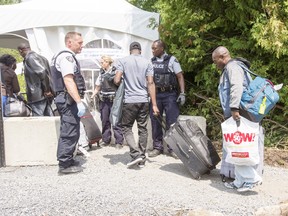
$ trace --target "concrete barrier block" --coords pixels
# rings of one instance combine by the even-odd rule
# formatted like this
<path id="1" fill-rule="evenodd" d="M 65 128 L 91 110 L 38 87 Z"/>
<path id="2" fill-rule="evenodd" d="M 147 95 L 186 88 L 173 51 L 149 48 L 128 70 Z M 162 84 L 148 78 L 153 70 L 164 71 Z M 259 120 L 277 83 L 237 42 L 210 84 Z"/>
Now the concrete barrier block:
<path id="1" fill-rule="evenodd" d="M 180 114 L 179 119 L 187 120 L 185 119 L 190 119 L 198 124 L 198 125 L 202 130 L 205 135 L 206 135 L 206 119 L 202 116 L 191 116 L 185 115 L 181 115 Z"/>
<path id="2" fill-rule="evenodd" d="M 4 129 L 5 151 L 5 160 L 7 166 L 14 166 L 37 165 L 52 165 L 57 164 L 57 160 L 56 155 L 58 140 L 60 129 L 60 117 L 13 117 L 9 118 L 4 118 Z"/>
<path id="3" fill-rule="evenodd" d="M 6 166 L 46 165 L 54 165 L 58 163 L 56 156 L 58 141 L 60 130 L 60 116 L 55 117 L 26 117 L 4 118 L 4 123 L 5 156 Z M 205 134 L 206 132 L 206 118 L 199 116 L 187 116 L 181 115 L 178 119 L 191 119 L 197 122 Z M 149 117 L 147 129 L 148 131 L 148 136 L 147 151 L 152 150 L 153 146 L 151 122 Z M 94 112 L 93 115 L 100 129 L 102 128 L 100 116 L 99 112 Z M 135 141 L 138 142 L 138 131 L 136 122 L 133 126 L 132 130 L 134 134 Z M 111 144 L 115 143 L 114 137 L 112 137 Z M 127 144 L 125 140 L 123 144 Z"/>

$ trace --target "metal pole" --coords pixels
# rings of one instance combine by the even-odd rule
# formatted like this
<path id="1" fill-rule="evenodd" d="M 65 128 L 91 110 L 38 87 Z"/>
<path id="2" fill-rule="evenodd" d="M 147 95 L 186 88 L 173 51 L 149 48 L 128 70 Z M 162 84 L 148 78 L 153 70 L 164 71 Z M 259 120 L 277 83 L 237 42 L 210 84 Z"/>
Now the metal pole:
<path id="1" fill-rule="evenodd" d="M 0 167 L 2 167 L 6 165 L 5 161 L 5 157 L 4 140 L 4 130 L 3 119 L 2 102 L 2 87 L 1 76 L 2 78 L 1 71 L 1 67 L 0 69 L 0 81 L 1 85 L 0 98 Z"/>

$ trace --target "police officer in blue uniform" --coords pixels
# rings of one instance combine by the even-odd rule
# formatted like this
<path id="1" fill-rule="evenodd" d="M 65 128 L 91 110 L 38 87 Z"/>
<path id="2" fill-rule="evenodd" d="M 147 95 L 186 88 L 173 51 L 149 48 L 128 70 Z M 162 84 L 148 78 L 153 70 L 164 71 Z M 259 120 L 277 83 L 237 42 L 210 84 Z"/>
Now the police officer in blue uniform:
<path id="1" fill-rule="evenodd" d="M 86 109 L 84 105 L 81 101 L 81 99 L 84 95 L 85 87 L 85 83 L 80 71 L 80 67 L 75 55 L 81 52 L 83 45 L 83 40 L 81 34 L 76 32 L 68 32 L 65 37 L 65 41 L 66 49 L 54 56 L 51 63 L 51 74 L 54 93 L 56 93 L 55 102 L 58 111 L 61 117 L 60 136 L 58 141 L 57 158 L 59 165 L 59 174 L 63 174 L 76 173 L 82 171 L 82 168 L 79 164 L 79 162 L 74 160 L 73 156 L 80 134 L 80 117 L 84 115 Z"/>
<path id="2" fill-rule="evenodd" d="M 100 91 L 99 97 L 100 101 L 99 102 L 100 115 L 102 124 L 102 140 L 105 146 L 109 145 L 111 141 L 111 135 L 112 137 L 111 128 L 110 116 L 112 105 L 113 107 L 113 102 L 118 86 L 115 85 L 113 79 L 114 79 L 116 67 L 112 66 L 113 61 L 110 56 L 102 56 L 100 60 L 101 67 L 99 76 L 97 77 L 95 89 L 91 97 L 91 98 L 95 97 Z M 121 126 L 119 125 L 113 126 L 113 130 L 115 139 L 115 146 L 117 149 L 121 149 L 123 144 L 124 139 Z"/>
<path id="3" fill-rule="evenodd" d="M 161 40 L 155 40 L 152 45 L 152 50 L 153 56 L 152 61 L 154 69 L 154 80 L 156 87 L 156 99 L 158 108 L 160 112 L 160 115 L 163 119 L 163 112 L 165 112 L 166 118 L 166 129 L 168 130 L 171 124 L 175 123 L 180 113 L 179 109 L 179 105 L 184 105 L 185 101 L 185 86 L 183 73 L 180 65 L 176 58 L 172 55 L 168 55 L 165 51 L 165 43 Z M 148 157 L 155 157 L 164 152 L 163 144 L 163 133 L 161 125 L 159 122 L 162 119 L 158 117 L 158 121 L 151 110 L 150 111 L 150 115 L 152 128 L 153 150 L 148 153 Z M 168 155 L 177 158 L 176 154 L 172 150 L 168 145 Z M 181 91 L 178 94 L 178 88 Z"/>

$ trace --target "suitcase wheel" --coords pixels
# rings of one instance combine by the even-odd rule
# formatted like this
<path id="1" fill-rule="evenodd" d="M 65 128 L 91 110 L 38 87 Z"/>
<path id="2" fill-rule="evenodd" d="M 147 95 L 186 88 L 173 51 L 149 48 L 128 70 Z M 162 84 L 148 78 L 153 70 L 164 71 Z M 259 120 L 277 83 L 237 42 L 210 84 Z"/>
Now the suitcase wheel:
<path id="1" fill-rule="evenodd" d="M 209 169 L 205 174 L 209 175 L 211 173 Z"/>
<path id="2" fill-rule="evenodd" d="M 220 175 L 222 182 L 226 182 L 226 178 L 225 175 L 221 174 Z"/>
<path id="3" fill-rule="evenodd" d="M 197 176 L 194 177 L 193 175 L 194 179 L 199 180 L 201 179 L 201 175 L 198 173 L 197 172 Z"/>

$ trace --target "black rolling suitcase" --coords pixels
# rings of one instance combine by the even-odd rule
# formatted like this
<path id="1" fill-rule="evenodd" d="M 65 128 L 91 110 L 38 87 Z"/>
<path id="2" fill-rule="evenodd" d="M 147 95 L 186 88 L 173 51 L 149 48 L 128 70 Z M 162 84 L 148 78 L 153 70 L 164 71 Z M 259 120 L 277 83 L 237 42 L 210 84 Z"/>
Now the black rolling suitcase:
<path id="1" fill-rule="evenodd" d="M 220 161 L 221 160 L 215 148 L 210 140 L 203 132 L 196 122 L 189 119 L 187 120 L 178 120 L 175 124 L 171 125 L 170 129 L 166 133 L 164 137 L 164 141 L 172 148 L 175 153 L 183 163 L 185 167 L 189 170 L 194 179 L 200 179 L 203 174 L 210 173 L 210 170 L 213 170 Z"/>
<path id="2" fill-rule="evenodd" d="M 84 127 L 85 132 L 86 134 L 86 138 L 88 142 L 90 149 L 92 146 L 92 144 L 97 143 L 99 146 L 99 142 L 102 138 L 102 134 L 94 118 L 90 112 L 87 105 L 83 102 L 86 108 L 86 112 L 85 113 L 80 119 Z"/>

